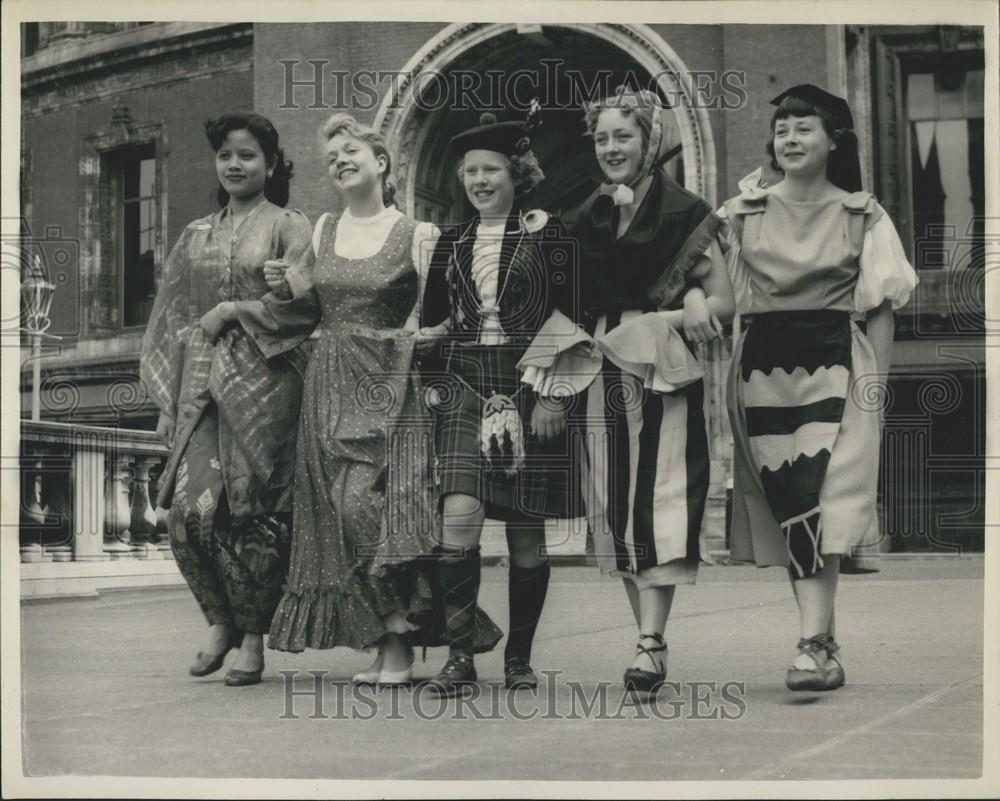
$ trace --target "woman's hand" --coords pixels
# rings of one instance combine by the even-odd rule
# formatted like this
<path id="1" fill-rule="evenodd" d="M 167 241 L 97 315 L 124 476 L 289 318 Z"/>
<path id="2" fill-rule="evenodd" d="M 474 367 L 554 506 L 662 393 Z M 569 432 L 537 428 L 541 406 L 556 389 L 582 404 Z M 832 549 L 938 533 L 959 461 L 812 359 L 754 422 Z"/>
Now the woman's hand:
<path id="1" fill-rule="evenodd" d="M 156 431 L 156 435 L 165 446 L 169 448 L 173 447 L 173 442 L 175 430 L 175 419 L 165 412 L 161 412 L 158 421 Z"/>
<path id="2" fill-rule="evenodd" d="M 443 323 L 437 326 L 420 328 L 414 333 L 415 343 L 415 347 L 419 355 L 426 355 L 431 352 L 439 341 L 444 337 L 447 332 L 447 325 Z"/>
<path id="3" fill-rule="evenodd" d="M 291 299 L 292 293 L 285 274 L 289 266 L 288 264 L 280 260 L 268 260 L 264 262 L 263 272 L 265 280 L 270 290 L 278 297 L 285 300 Z"/>
<path id="4" fill-rule="evenodd" d="M 704 291 L 695 286 L 685 294 L 682 327 L 685 338 L 694 343 L 707 343 L 713 339 L 721 337 L 723 333 L 723 325 L 709 307 Z"/>
<path id="5" fill-rule="evenodd" d="M 236 317 L 235 305 L 231 302 L 221 302 L 203 315 L 199 324 L 209 342 L 214 344 L 225 329 Z"/>
<path id="6" fill-rule="evenodd" d="M 557 400 L 542 398 L 538 398 L 532 412 L 530 425 L 532 434 L 540 441 L 545 442 L 556 438 L 564 432 L 566 425 L 565 410 Z"/>
<path id="7" fill-rule="evenodd" d="M 428 386 L 424 388 L 424 403 L 429 410 L 433 410 L 442 403 L 442 398 L 439 388 L 432 386 Z"/>

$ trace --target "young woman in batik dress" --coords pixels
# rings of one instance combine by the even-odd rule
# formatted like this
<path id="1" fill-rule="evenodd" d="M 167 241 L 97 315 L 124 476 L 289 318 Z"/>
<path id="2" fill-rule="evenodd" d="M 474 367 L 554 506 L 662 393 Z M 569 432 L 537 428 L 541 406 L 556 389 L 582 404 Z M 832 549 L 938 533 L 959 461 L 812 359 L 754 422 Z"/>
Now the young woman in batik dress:
<path id="1" fill-rule="evenodd" d="M 286 209 L 292 165 L 284 159 L 273 124 L 257 114 L 228 114 L 206 123 L 207 136 L 214 150 L 220 211 L 188 224 L 166 262 L 142 348 L 141 376 L 160 413 L 157 431 L 171 449 L 161 481 L 158 504 L 168 509 L 168 531 L 175 559 L 210 625 L 209 640 L 188 671 L 199 677 L 218 671 L 230 649 L 240 650 L 225 679 L 225 685 L 236 686 L 259 683 L 263 668 L 263 638 L 279 600 L 286 569 L 291 507 L 291 476 L 306 354 L 303 345 L 319 318 L 319 308 L 305 278 L 311 270 L 310 224 L 302 213 Z M 278 295 L 270 291 L 264 274 L 267 261 L 285 262 L 297 291 Z"/>

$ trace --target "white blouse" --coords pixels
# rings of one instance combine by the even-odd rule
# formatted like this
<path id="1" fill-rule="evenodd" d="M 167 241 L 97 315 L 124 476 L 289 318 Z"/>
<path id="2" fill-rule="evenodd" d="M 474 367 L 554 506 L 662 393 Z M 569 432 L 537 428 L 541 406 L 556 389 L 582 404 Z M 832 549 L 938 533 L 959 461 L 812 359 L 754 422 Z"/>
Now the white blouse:
<path id="1" fill-rule="evenodd" d="M 887 299 L 896 311 L 908 302 L 918 282 L 918 277 L 908 261 L 898 234 L 888 214 L 879 208 L 880 217 L 865 230 L 861 254 L 858 259 L 859 272 L 852 299 L 855 315 L 862 316 L 881 305 Z M 726 245 L 726 261 L 734 291 L 736 311 L 741 314 L 749 311 L 752 307 L 749 271 L 742 257 L 741 244 L 728 222 L 727 207 L 723 206 L 716 212 L 724 223 L 720 235 Z"/>
<path id="2" fill-rule="evenodd" d="M 480 345 L 500 345 L 506 342 L 499 316 L 499 301 L 498 294 L 500 259 L 506 225 L 505 221 L 497 225 L 489 225 L 479 222 L 472 248 L 472 258 L 471 273 L 481 300 L 482 319 L 479 340 Z"/>

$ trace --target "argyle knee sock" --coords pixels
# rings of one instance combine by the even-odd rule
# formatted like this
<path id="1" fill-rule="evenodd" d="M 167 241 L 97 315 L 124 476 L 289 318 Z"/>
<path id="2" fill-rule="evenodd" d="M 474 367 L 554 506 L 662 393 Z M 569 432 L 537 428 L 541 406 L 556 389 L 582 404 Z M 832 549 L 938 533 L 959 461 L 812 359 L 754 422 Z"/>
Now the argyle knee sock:
<path id="1" fill-rule="evenodd" d="M 474 622 L 481 577 L 480 549 L 476 547 L 468 550 L 442 550 L 438 565 L 445 617 L 445 634 L 449 644 L 450 655 L 460 654 L 471 656 L 474 650 Z"/>

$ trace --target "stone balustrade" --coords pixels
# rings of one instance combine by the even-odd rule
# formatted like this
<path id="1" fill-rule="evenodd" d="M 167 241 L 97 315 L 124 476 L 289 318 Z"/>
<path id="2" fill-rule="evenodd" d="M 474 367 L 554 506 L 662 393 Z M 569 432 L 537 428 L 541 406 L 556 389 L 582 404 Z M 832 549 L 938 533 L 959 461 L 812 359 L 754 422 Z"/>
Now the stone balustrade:
<path id="1" fill-rule="evenodd" d="M 21 421 L 21 469 L 20 550 L 22 563 L 59 562 L 102 562 L 124 560 L 154 560 L 173 559 L 166 536 L 164 512 L 154 509 L 156 482 L 168 452 L 152 432 L 44 421 Z"/>

